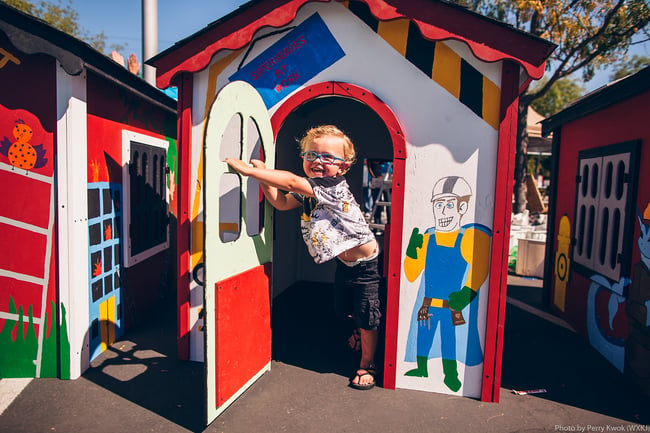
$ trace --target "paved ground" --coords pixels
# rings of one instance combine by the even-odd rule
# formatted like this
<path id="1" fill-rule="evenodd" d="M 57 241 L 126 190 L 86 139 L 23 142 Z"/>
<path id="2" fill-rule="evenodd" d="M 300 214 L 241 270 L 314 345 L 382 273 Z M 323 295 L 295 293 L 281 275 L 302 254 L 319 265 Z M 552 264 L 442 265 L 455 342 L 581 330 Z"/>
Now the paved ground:
<path id="1" fill-rule="evenodd" d="M 115 344 L 78 380 L 37 379 L 31 381 L 0 416 L 0 432 L 93 432 L 212 432 L 245 433 L 402 432 L 407 433 L 466 432 L 650 431 L 650 400 L 588 345 L 540 304 L 539 280 L 513 279 L 510 286 L 505 326 L 502 387 L 499 403 L 485 403 L 469 398 L 406 390 L 387 390 L 379 387 L 367 392 L 356 391 L 346 386 L 356 356 L 342 348 L 341 340 L 333 337 L 332 330 L 318 326 L 320 313 L 296 308 L 305 292 L 283 294 L 274 303 L 274 346 L 272 368 L 206 429 L 202 424 L 202 364 L 176 360 L 173 321 L 163 317 L 129 333 L 128 338 Z M 514 395 L 512 389 L 525 390 L 543 388 L 548 392 L 532 395 Z M 0 390 L 4 389 L 12 381 L 1 380 Z"/>

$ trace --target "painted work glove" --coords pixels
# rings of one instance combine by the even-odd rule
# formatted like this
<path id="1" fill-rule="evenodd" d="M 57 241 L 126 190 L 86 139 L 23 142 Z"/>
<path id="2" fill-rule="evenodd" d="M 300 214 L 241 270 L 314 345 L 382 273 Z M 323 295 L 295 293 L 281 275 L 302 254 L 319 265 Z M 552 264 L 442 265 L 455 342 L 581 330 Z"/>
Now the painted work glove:
<path id="1" fill-rule="evenodd" d="M 418 248 L 422 248 L 423 244 L 423 235 L 419 233 L 419 229 L 417 227 L 413 229 L 409 241 L 409 243 L 406 252 L 406 256 L 414 259 L 418 259 L 417 250 Z"/>
<path id="2" fill-rule="evenodd" d="M 464 309 L 476 296 L 478 293 L 467 286 L 464 286 L 460 291 L 453 292 L 449 295 L 448 306 L 453 310 L 460 311 Z"/>

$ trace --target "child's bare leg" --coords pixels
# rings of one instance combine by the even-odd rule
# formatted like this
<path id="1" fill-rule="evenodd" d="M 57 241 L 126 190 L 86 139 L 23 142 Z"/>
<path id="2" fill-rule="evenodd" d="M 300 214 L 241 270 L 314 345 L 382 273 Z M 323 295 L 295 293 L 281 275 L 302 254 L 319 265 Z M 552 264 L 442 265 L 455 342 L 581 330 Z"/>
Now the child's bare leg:
<path id="1" fill-rule="evenodd" d="M 359 351 L 361 348 L 361 338 L 359 328 L 355 328 L 352 333 L 352 334 L 348 339 L 348 345 L 351 349 L 355 351 Z"/>
<path id="2" fill-rule="evenodd" d="M 361 337 L 361 355 L 360 368 L 364 369 L 374 365 L 374 360 L 378 337 L 378 330 L 370 330 L 360 329 Z M 360 378 L 355 378 L 353 382 L 362 385 L 372 383 L 373 378 L 367 375 Z"/>

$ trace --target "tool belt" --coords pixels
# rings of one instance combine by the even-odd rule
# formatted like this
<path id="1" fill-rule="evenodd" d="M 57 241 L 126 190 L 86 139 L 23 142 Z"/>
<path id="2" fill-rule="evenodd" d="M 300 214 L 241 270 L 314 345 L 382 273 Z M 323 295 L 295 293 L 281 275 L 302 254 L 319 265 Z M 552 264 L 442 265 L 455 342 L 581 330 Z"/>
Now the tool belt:
<path id="1" fill-rule="evenodd" d="M 440 308 L 447 308 L 451 310 L 452 320 L 452 325 L 457 326 L 462 325 L 466 323 L 461 311 L 453 310 L 455 309 L 450 308 L 448 304 L 448 300 L 439 299 L 435 298 L 429 298 L 425 297 L 423 301 L 423 306 L 426 306 Z"/>

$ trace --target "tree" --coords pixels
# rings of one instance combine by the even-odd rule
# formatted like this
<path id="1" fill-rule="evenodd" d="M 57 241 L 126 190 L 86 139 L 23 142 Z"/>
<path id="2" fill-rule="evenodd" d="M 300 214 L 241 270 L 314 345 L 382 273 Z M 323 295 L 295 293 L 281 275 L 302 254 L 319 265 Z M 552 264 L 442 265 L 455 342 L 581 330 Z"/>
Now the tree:
<path id="1" fill-rule="evenodd" d="M 650 65 L 650 57 L 635 55 L 633 55 L 631 59 L 627 62 L 619 65 L 615 68 L 613 73 L 610 76 L 610 80 L 614 81 L 624 77 L 631 74 L 635 73 L 644 68 Z"/>
<path id="2" fill-rule="evenodd" d="M 68 4 L 64 6 L 60 0 L 56 4 L 43 0 L 39 1 L 39 4 L 35 4 L 28 0 L 1 0 L 12 7 L 39 18 L 62 31 L 85 41 L 99 51 L 104 53 L 106 37 L 103 32 L 93 35 L 79 25 L 79 17 L 77 12 L 72 6 L 72 0 L 68 0 Z"/>
<path id="3" fill-rule="evenodd" d="M 520 95 L 517 131 L 517 145 L 515 167 L 515 186 L 513 211 L 520 214 L 526 207 L 526 189 L 525 184 L 528 136 L 526 131 L 528 107 L 536 100 L 546 94 L 558 80 L 578 73 L 584 81 L 590 81 L 597 69 L 623 61 L 632 41 L 633 36 L 643 36 L 644 41 L 650 40 L 650 8 L 645 0 L 456 0 L 456 2 L 485 15 L 501 21 L 557 44 L 556 48 L 547 61 L 548 80 L 542 85 L 533 89 L 529 87 Z"/>
<path id="4" fill-rule="evenodd" d="M 532 108 L 544 117 L 548 117 L 560 111 L 580 97 L 585 94 L 586 90 L 584 86 L 578 84 L 576 80 L 568 78 L 564 78 L 556 81 L 549 89 L 546 93 L 539 97 L 531 103 Z M 543 87 L 549 79 L 545 78 L 538 83 L 533 84 L 530 91 L 534 92 L 539 88 Z"/>

